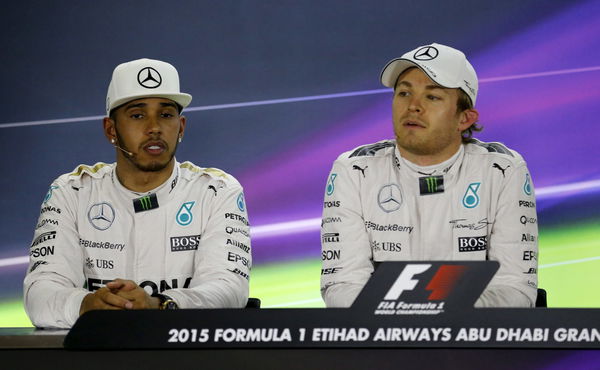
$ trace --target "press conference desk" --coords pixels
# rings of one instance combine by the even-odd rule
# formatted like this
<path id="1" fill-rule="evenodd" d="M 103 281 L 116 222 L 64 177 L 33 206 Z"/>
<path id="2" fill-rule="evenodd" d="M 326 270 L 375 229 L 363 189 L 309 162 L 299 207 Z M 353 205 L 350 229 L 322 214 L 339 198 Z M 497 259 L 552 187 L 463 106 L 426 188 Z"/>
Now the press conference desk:
<path id="1" fill-rule="evenodd" d="M 398 348 L 312 348 L 291 349 L 287 348 L 257 349 L 215 349 L 143 350 L 106 350 L 102 351 L 86 350 L 65 350 L 62 345 L 67 331 L 42 331 L 31 328 L 0 328 L 0 368 L 8 370 L 17 369 L 82 369 L 86 370 L 109 369 L 282 369 L 290 370 L 299 369 L 437 369 L 451 368 L 493 370 L 498 369 L 542 369 L 583 368 L 590 369 L 600 367 L 600 350 L 552 349 L 516 349 Z"/>
<path id="2" fill-rule="evenodd" d="M 0 328 L 0 369 L 287 369 L 407 369 L 450 368 L 473 369 L 600 369 L 600 309 L 493 308 L 475 309 L 473 304 L 497 268 L 497 264 L 477 262 L 431 262 L 430 274 L 418 275 L 419 283 L 410 290 L 393 295 L 399 272 L 409 267 L 405 262 L 382 263 L 350 309 L 223 309 L 158 311 L 154 310 L 130 311 L 94 311 L 84 314 L 69 331 L 38 330 L 31 328 Z M 463 280 L 469 284 L 456 284 L 447 296 L 432 299 L 427 288 L 436 271 L 458 263 L 465 272 Z"/>

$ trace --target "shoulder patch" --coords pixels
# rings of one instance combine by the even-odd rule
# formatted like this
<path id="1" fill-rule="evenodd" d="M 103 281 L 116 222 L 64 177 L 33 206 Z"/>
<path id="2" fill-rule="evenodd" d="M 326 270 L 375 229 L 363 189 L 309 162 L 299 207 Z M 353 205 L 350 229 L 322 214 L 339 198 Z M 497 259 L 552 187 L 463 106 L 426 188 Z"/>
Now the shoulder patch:
<path id="1" fill-rule="evenodd" d="M 391 141 L 387 141 L 383 142 L 380 142 L 363 146 L 356 149 L 349 157 L 366 156 L 372 156 L 378 151 L 382 149 L 395 146 L 395 143 Z"/>
<path id="2" fill-rule="evenodd" d="M 503 144 L 496 142 L 492 142 L 488 143 L 477 140 L 473 140 L 472 143 L 476 145 L 480 146 L 484 148 L 489 152 L 495 152 L 508 155 L 512 157 L 514 157 L 513 153 L 505 146 Z"/>
<path id="3" fill-rule="evenodd" d="M 205 173 L 214 177 L 229 178 L 228 174 L 221 170 L 216 168 L 205 168 L 199 167 L 188 161 L 187 161 L 180 164 L 180 168 L 189 170 L 190 171 L 194 173 Z"/>
<path id="4" fill-rule="evenodd" d="M 67 176 L 71 177 L 79 177 L 83 174 L 85 173 L 92 176 L 96 176 L 101 169 L 109 165 L 105 163 L 99 162 L 92 166 L 84 165 L 79 165 L 79 166 L 75 168 L 76 169 Z"/>

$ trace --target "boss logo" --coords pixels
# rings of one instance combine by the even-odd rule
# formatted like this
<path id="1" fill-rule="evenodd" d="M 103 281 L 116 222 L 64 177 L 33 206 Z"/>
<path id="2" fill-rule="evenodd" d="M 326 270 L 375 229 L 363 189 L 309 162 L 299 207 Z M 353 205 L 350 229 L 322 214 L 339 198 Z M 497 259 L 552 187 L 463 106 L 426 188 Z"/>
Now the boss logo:
<path id="1" fill-rule="evenodd" d="M 487 236 L 481 236 L 477 237 L 459 237 L 458 242 L 459 252 L 464 252 L 481 251 L 487 249 Z"/>
<path id="2" fill-rule="evenodd" d="M 197 250 L 199 243 L 200 245 L 201 235 L 191 235 L 193 236 L 172 237 L 170 238 L 171 246 L 171 250 L 172 252 L 192 250 Z"/>

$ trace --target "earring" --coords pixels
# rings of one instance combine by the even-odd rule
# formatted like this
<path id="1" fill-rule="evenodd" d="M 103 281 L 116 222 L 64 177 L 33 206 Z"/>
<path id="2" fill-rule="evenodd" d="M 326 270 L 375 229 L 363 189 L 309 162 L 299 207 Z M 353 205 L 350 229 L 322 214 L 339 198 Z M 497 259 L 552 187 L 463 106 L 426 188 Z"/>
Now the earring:
<path id="1" fill-rule="evenodd" d="M 180 144 L 182 141 L 182 136 L 179 136 L 178 141 Z"/>
<path id="2" fill-rule="evenodd" d="M 115 140 L 113 137 L 111 140 L 112 145 L 113 144 L 115 144 Z"/>

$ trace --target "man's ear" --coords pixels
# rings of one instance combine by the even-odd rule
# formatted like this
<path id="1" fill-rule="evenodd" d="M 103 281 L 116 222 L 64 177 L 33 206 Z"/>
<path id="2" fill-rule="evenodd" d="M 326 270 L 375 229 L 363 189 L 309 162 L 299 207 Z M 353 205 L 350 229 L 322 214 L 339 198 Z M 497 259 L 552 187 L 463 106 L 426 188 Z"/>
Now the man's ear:
<path id="1" fill-rule="evenodd" d="M 112 143 L 112 142 L 116 137 L 116 132 L 115 121 L 109 117 L 104 117 L 103 120 L 103 130 L 106 138 Z"/>
<path id="2" fill-rule="evenodd" d="M 185 116 L 181 116 L 179 117 L 180 121 L 179 136 L 181 138 L 183 138 L 184 133 L 186 125 L 186 118 Z"/>
<path id="3" fill-rule="evenodd" d="M 472 109 L 468 109 L 460 113 L 461 116 L 459 124 L 459 131 L 461 132 L 468 129 L 470 127 L 477 122 L 479 118 L 479 114 L 477 110 L 473 108 Z"/>

